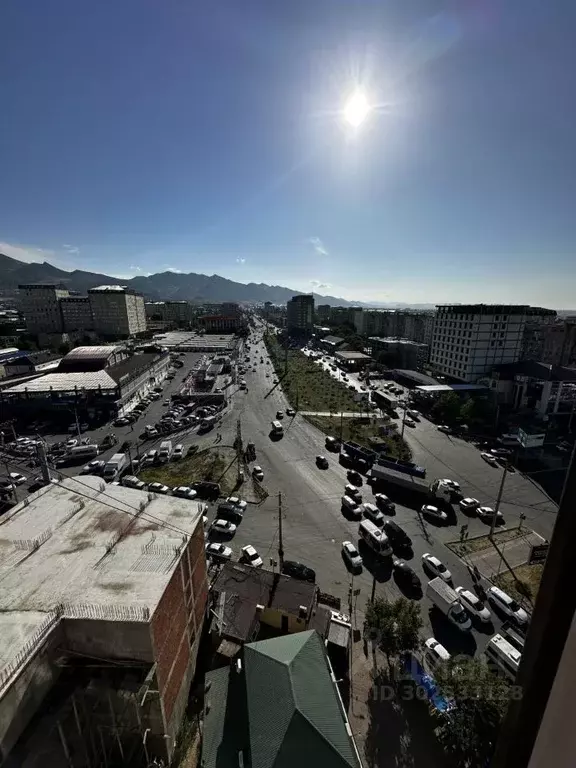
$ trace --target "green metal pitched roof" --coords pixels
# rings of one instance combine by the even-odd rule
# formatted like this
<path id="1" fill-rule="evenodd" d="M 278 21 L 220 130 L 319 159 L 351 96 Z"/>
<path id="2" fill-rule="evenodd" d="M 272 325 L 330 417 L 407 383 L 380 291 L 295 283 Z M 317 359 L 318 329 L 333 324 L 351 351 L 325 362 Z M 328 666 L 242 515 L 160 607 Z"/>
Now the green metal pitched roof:
<path id="1" fill-rule="evenodd" d="M 296 762 L 303 768 L 307 766 L 358 767 L 358 761 L 351 740 L 346 730 L 344 718 L 330 674 L 321 638 L 315 631 L 308 631 L 270 640 L 262 641 L 245 646 L 244 657 L 252 768 L 293 768 Z"/>

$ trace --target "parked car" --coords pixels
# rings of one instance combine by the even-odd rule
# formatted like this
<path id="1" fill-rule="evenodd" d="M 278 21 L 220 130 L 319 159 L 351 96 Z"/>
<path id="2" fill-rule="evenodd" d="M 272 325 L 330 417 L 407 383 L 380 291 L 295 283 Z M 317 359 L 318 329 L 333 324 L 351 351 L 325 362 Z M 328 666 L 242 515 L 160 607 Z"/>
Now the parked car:
<path id="1" fill-rule="evenodd" d="M 359 472 L 355 470 L 348 470 L 347 474 L 347 478 L 350 482 L 356 486 L 361 487 L 363 483 L 363 479 Z"/>
<path id="2" fill-rule="evenodd" d="M 241 560 L 251 566 L 256 567 L 260 567 L 263 565 L 263 561 L 255 548 L 251 545 L 247 545 L 242 548 Z"/>
<path id="3" fill-rule="evenodd" d="M 476 511 L 480 504 L 478 500 L 470 497 L 467 497 L 460 500 L 459 505 L 460 509 L 465 512 L 471 512 Z"/>
<path id="4" fill-rule="evenodd" d="M 484 603 L 477 595 L 461 586 L 460 586 L 455 588 L 459 596 L 460 600 L 464 607 L 472 616 L 477 617 L 482 623 L 488 623 L 492 621 L 491 613 Z"/>
<path id="5" fill-rule="evenodd" d="M 450 487 L 454 493 L 459 493 L 461 492 L 461 488 L 460 484 L 456 481 L 448 478 L 444 478 L 439 481 Z"/>
<path id="6" fill-rule="evenodd" d="M 282 568 L 282 573 L 296 579 L 306 581 L 314 584 L 316 579 L 316 574 L 314 570 L 296 561 L 284 561 Z"/>
<path id="7" fill-rule="evenodd" d="M 433 576 L 438 576 L 446 582 L 451 582 L 452 578 L 452 574 L 440 560 L 439 558 L 429 553 L 424 553 L 422 556 L 422 562 L 425 569 L 427 569 L 435 575 Z"/>
<path id="8" fill-rule="evenodd" d="M 421 513 L 429 517 L 437 520 L 443 522 L 447 520 L 447 513 L 437 507 L 433 505 L 423 505 L 421 509 Z"/>
<path id="9" fill-rule="evenodd" d="M 146 488 L 146 483 L 140 480 L 136 477 L 132 475 L 127 475 L 122 478 L 121 483 L 123 486 L 142 491 Z"/>
<path id="10" fill-rule="evenodd" d="M 217 483 L 209 481 L 199 481 L 192 483 L 191 487 L 196 490 L 199 497 L 214 500 L 218 499 L 220 492 L 220 485 Z"/>
<path id="11" fill-rule="evenodd" d="M 424 644 L 425 648 L 424 653 L 424 665 L 428 672 L 433 672 L 437 664 L 445 663 L 451 659 L 451 655 L 443 645 L 438 642 L 435 638 L 431 637 L 426 640 Z"/>
<path id="12" fill-rule="evenodd" d="M 229 520 L 236 524 L 240 524 L 243 519 L 243 511 L 238 507 L 233 504 L 225 502 L 218 505 L 218 516 L 223 519 Z"/>
<path id="13" fill-rule="evenodd" d="M 349 483 L 345 485 L 344 494 L 356 500 L 359 505 L 362 501 L 362 495 L 359 489 L 354 485 Z"/>
<path id="14" fill-rule="evenodd" d="M 376 504 L 383 512 L 388 513 L 395 513 L 395 505 L 385 494 L 381 493 L 375 493 L 374 497 Z"/>
<path id="15" fill-rule="evenodd" d="M 342 544 L 342 554 L 346 562 L 352 571 L 358 572 L 362 570 L 363 563 L 362 558 L 353 543 L 349 541 L 344 541 Z"/>
<path id="16" fill-rule="evenodd" d="M 487 463 L 494 467 L 498 467 L 498 463 L 495 456 L 492 454 L 487 452 L 483 452 L 480 454 L 482 459 Z"/>
<path id="17" fill-rule="evenodd" d="M 257 465 L 253 467 L 252 472 L 254 478 L 260 482 L 263 481 L 264 477 L 264 473 L 261 467 Z"/>
<path id="18" fill-rule="evenodd" d="M 148 490 L 151 492 L 161 494 L 167 494 L 171 491 L 169 487 L 159 482 L 153 482 L 148 485 Z"/>
<path id="19" fill-rule="evenodd" d="M 184 446 L 181 444 L 177 444 L 174 449 L 172 455 L 172 459 L 174 460 L 178 460 L 182 458 L 184 454 Z"/>
<path id="20" fill-rule="evenodd" d="M 118 427 L 127 425 L 129 423 L 127 418 L 125 417 L 119 417 L 114 420 L 113 424 Z"/>
<path id="21" fill-rule="evenodd" d="M 416 426 L 416 422 L 413 420 L 407 417 L 404 420 L 404 425 L 413 428 L 417 427 Z"/>
<path id="22" fill-rule="evenodd" d="M 497 512 L 492 508 L 488 506 L 480 506 L 475 510 L 479 518 L 486 522 L 491 522 L 496 515 L 496 524 L 501 524 L 504 520 L 504 516 L 500 510 Z"/>
<path id="23" fill-rule="evenodd" d="M 316 458 L 316 464 L 319 468 L 323 469 L 327 469 L 329 467 L 329 463 L 326 457 L 322 455 L 317 455 Z"/>
<path id="24" fill-rule="evenodd" d="M 438 431 L 440 431 L 446 434 L 450 434 L 451 433 L 451 429 L 449 426 L 445 425 L 438 425 L 437 427 Z"/>
<path id="25" fill-rule="evenodd" d="M 521 607 L 519 603 L 498 587 L 492 586 L 487 591 L 487 598 L 496 608 L 507 616 L 515 621 L 522 626 L 528 624 L 528 615 L 525 610 Z"/>
<path id="26" fill-rule="evenodd" d="M 243 512 L 247 509 L 247 502 L 239 497 L 237 496 L 231 496 L 226 499 L 226 503 L 230 504 L 234 506 Z"/>
<path id="27" fill-rule="evenodd" d="M 228 520 L 218 518 L 212 523 L 211 530 L 217 533 L 229 535 L 233 535 L 236 531 L 237 525 Z"/>
<path id="28" fill-rule="evenodd" d="M 173 495 L 178 497 L 187 499 L 192 500 L 196 498 L 197 494 L 195 490 L 188 486 L 182 486 L 177 486 L 173 488 Z"/>
<path id="29" fill-rule="evenodd" d="M 233 552 L 230 547 L 218 542 L 211 542 L 206 547 L 206 555 L 210 558 L 221 561 L 226 561 L 231 559 Z"/>

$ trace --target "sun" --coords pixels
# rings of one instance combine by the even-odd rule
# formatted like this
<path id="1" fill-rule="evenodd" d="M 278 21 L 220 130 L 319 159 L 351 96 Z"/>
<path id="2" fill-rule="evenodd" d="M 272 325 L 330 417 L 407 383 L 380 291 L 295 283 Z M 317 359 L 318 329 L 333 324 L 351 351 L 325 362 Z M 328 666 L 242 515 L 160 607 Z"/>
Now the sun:
<path id="1" fill-rule="evenodd" d="M 368 116 L 371 110 L 371 107 L 365 94 L 361 91 L 357 91 L 353 93 L 344 106 L 343 115 L 346 122 L 353 127 L 357 127 L 363 123 Z"/>

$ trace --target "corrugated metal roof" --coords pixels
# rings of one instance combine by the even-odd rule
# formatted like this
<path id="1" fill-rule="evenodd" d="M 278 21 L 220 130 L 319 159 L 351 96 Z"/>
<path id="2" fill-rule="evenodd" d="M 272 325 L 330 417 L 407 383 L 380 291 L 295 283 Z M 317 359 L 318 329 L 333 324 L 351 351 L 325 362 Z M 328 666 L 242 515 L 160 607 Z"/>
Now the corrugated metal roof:
<path id="1" fill-rule="evenodd" d="M 124 348 L 120 345 L 103 346 L 79 346 L 70 351 L 64 358 L 66 361 L 70 361 L 92 359 L 105 360 L 111 355 L 123 349 Z"/>
<path id="2" fill-rule="evenodd" d="M 5 394 L 33 392 L 68 391 L 76 389 L 81 390 L 116 389 L 116 383 L 104 370 L 99 371 L 64 373 L 53 373 L 30 380 L 4 390 Z"/>

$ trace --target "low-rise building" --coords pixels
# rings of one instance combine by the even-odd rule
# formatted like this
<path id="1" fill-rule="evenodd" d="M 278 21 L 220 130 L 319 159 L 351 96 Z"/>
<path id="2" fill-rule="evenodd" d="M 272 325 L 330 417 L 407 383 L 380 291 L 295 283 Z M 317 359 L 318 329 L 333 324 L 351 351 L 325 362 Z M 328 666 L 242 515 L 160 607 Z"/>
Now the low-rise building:
<path id="1" fill-rule="evenodd" d="M 513 411 L 531 411 L 540 418 L 571 419 L 576 409 L 576 369 L 550 365 L 533 361 L 522 361 L 517 363 L 495 366 L 484 383 L 497 393 L 498 401 Z"/>
<path id="2" fill-rule="evenodd" d="M 3 518 L 0 546 L 0 648 L 0 755 L 15 765 L 24 765 L 31 754 L 40 755 L 47 766 L 71 765 L 70 755 L 79 754 L 83 765 L 121 764 L 148 765 L 154 760 L 170 763 L 187 703 L 205 616 L 208 591 L 201 505 L 192 501 L 157 495 L 105 484 L 100 478 L 85 476 L 52 484 L 31 495 Z"/>
<path id="3" fill-rule="evenodd" d="M 548 364 L 562 366 L 576 366 L 576 316 L 569 316 L 561 321 L 546 326 L 543 331 L 542 348 L 542 354 L 537 359 Z"/>

